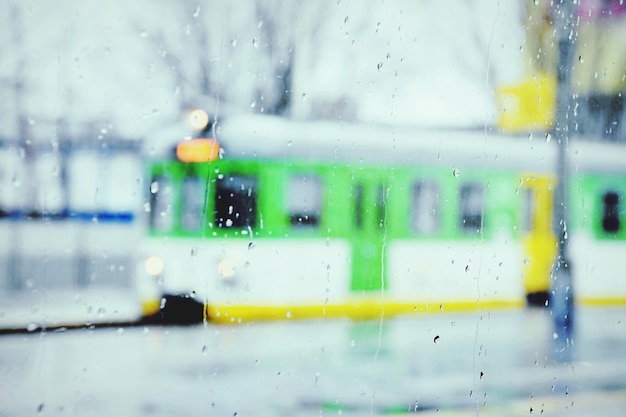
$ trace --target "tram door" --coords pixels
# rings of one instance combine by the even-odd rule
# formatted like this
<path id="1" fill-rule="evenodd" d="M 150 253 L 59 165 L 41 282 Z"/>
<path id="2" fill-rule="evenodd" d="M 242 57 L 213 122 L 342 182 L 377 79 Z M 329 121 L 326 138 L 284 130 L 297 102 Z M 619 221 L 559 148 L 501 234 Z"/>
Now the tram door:
<path id="1" fill-rule="evenodd" d="M 354 182 L 352 195 L 354 207 L 352 242 L 353 253 L 352 258 L 352 273 L 351 290 L 358 292 L 371 292 L 380 291 L 386 287 L 384 271 L 384 238 L 386 231 L 386 212 L 387 192 L 383 183 L 370 178 L 361 178 Z"/>
<path id="2" fill-rule="evenodd" d="M 528 303 L 532 305 L 542 306 L 547 302 L 550 288 L 550 276 L 554 260 L 557 252 L 556 247 L 556 238 L 554 234 L 552 225 L 553 215 L 553 204 L 555 180 L 553 178 L 527 175 L 522 177 L 520 190 L 523 194 L 522 202 L 523 206 L 523 233 L 522 242 L 524 254 L 523 263 L 523 272 L 524 286 Z"/>

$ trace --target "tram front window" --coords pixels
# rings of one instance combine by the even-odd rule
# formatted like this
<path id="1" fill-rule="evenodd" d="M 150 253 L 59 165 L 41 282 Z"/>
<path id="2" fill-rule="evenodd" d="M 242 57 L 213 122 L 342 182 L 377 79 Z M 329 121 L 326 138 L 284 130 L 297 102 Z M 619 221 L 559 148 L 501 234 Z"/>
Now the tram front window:
<path id="1" fill-rule="evenodd" d="M 229 228 L 256 227 L 257 200 L 257 191 L 256 178 L 252 176 L 234 175 L 227 175 L 217 180 L 215 196 L 215 224 L 221 228 Z"/>
<path id="2" fill-rule="evenodd" d="M 204 186 L 201 180 L 196 177 L 186 177 L 183 183 L 182 194 L 182 228 L 187 231 L 196 231 L 202 226 L 202 222 L 204 211 Z"/>
<path id="3" fill-rule="evenodd" d="M 165 177 L 161 176 L 159 177 L 155 177 L 151 183 L 150 188 L 151 211 L 150 212 L 150 227 L 157 231 L 166 231 L 171 229 L 173 225 L 173 219 L 172 210 L 174 198 L 171 181 Z"/>

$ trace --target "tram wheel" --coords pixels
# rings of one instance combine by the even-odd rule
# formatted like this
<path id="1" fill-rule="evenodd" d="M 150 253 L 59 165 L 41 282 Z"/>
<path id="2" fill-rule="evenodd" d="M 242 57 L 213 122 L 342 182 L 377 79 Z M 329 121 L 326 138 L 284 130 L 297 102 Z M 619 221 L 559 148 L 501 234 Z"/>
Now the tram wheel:
<path id="1" fill-rule="evenodd" d="M 163 296 L 161 300 L 161 307 L 159 312 L 160 320 L 163 324 L 180 325 L 187 325 L 201 323 L 203 320 L 204 308 L 203 304 L 198 301 L 192 296 L 188 294 L 169 294 Z"/>

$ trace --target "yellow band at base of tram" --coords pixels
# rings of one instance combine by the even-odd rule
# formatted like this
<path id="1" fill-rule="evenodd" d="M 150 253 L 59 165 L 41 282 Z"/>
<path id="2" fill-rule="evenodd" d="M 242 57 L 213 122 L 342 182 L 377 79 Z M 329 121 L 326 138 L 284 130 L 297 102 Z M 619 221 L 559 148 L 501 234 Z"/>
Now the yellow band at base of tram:
<path id="1" fill-rule="evenodd" d="M 142 301 L 141 305 L 143 318 L 144 317 L 149 317 L 158 314 L 160 310 L 161 303 L 160 299 L 149 299 L 151 300 L 146 300 Z"/>
<path id="2" fill-rule="evenodd" d="M 576 304 L 581 306 L 598 307 L 622 307 L 626 306 L 626 297 L 610 297 L 601 298 L 581 298 L 576 300 Z"/>
<path id="3" fill-rule="evenodd" d="M 361 301 L 351 303 L 322 305 L 293 305 L 287 306 L 265 305 L 204 305 L 204 321 L 220 324 L 245 323 L 259 321 L 348 318 L 354 320 L 374 320 L 382 317 L 388 318 L 400 315 L 482 311 L 488 310 L 524 308 L 527 304 L 523 301 L 508 300 L 468 301 L 449 301 L 442 303 L 408 303 L 374 300 Z M 626 307 L 626 297 L 608 298 L 594 298 L 580 298 L 576 299 L 576 305 L 582 307 Z M 142 302 L 144 318 L 159 313 L 160 300 L 151 300 Z"/>
<path id="4" fill-rule="evenodd" d="M 205 305 L 205 321 L 224 324 L 235 323 L 243 323 L 257 321 L 286 320 L 328 318 L 347 318 L 355 320 L 369 320 L 400 315 L 446 312 L 458 312 L 523 307 L 525 303 L 521 301 L 487 301 L 483 302 L 463 301 L 440 303 L 409 303 L 370 301 L 361 301 L 347 304 L 277 306 L 239 305 L 232 306 L 222 305 Z"/>

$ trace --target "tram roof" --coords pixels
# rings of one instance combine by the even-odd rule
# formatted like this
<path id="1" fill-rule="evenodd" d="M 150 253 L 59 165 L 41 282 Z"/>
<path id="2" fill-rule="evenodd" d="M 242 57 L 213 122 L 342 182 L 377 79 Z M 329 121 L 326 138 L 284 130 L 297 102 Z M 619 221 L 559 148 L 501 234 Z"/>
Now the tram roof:
<path id="1" fill-rule="evenodd" d="M 417 128 L 404 126 L 369 125 L 320 121 L 299 121 L 270 116 L 239 116 L 224 120 L 219 127 L 217 136 L 225 152 L 224 158 L 247 158 L 294 159 L 349 163 L 413 165 L 418 164 L 458 167 L 469 166 L 490 169 L 509 169 L 538 172 L 554 172 L 557 155 L 557 141 L 542 133 L 522 135 L 508 135 L 488 129 Z M 571 140 L 566 151 L 571 171 L 617 171 L 626 172 L 626 146 L 579 140 Z"/>

